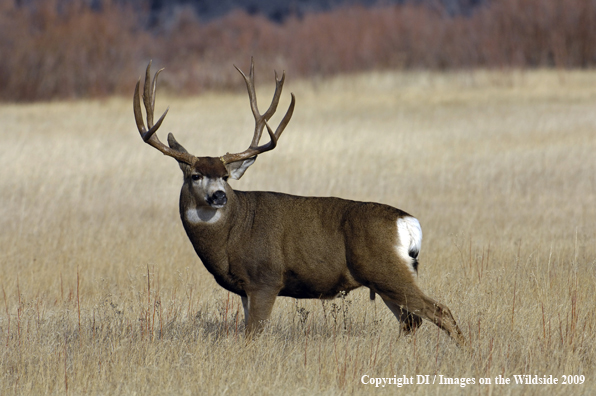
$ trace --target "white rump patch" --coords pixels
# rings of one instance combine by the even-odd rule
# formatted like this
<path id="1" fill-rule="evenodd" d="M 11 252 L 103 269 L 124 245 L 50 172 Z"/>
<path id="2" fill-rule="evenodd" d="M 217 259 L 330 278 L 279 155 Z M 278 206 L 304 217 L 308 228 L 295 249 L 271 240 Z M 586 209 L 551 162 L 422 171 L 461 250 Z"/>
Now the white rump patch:
<path id="1" fill-rule="evenodd" d="M 209 224 L 217 222 L 221 218 L 221 213 L 218 209 L 210 207 L 201 207 L 199 208 L 188 209 L 185 214 L 186 219 L 191 223 L 196 224 L 205 223 Z"/>
<path id="2" fill-rule="evenodd" d="M 422 238 L 422 230 L 419 222 L 415 217 L 406 216 L 408 217 L 399 218 L 397 221 L 398 242 L 396 248 L 399 256 L 403 258 L 408 265 L 409 269 L 414 276 L 418 275 L 415 265 L 417 265 L 417 258 L 419 251 L 420 253 Z"/>

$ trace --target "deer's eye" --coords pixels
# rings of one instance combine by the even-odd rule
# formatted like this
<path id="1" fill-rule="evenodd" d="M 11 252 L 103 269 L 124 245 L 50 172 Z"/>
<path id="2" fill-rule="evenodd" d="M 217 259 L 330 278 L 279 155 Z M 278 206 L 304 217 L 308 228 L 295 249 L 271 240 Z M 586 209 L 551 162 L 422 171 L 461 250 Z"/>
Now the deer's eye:
<path id="1" fill-rule="evenodd" d="M 202 179 L 202 175 L 198 174 L 194 174 L 191 176 L 192 180 L 197 181 L 201 180 Z"/>
<path id="2" fill-rule="evenodd" d="M 228 180 L 229 176 L 225 176 L 222 178 L 226 183 Z"/>

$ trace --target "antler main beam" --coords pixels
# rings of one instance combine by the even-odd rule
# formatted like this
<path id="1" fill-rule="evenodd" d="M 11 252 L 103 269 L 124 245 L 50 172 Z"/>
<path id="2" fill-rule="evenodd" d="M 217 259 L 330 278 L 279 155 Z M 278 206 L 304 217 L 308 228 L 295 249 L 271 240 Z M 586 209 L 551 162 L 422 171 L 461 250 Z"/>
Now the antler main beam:
<path id="1" fill-rule="evenodd" d="M 140 77 L 136 85 L 133 101 L 133 107 L 136 124 L 143 141 L 147 143 L 161 152 L 165 155 L 172 157 L 181 162 L 192 165 L 197 158 L 190 154 L 177 151 L 163 144 L 159 139 L 155 133 L 161 125 L 170 108 L 167 109 L 155 124 L 153 124 L 156 86 L 158 76 L 163 69 L 158 70 L 155 74 L 152 83 L 150 70 L 151 64 L 150 60 L 146 70 L 143 93 L 143 103 L 146 111 L 147 127 L 145 127 L 142 114 L 139 91 L 140 85 Z"/>
<path id="2" fill-rule="evenodd" d="M 247 88 L 252 112 L 255 119 L 255 129 L 252 141 L 249 147 L 243 152 L 234 154 L 228 153 L 220 158 L 225 164 L 240 161 L 253 157 L 267 151 L 274 149 L 280 136 L 292 117 L 295 104 L 295 96 L 291 93 L 291 103 L 284 117 L 274 132 L 272 131 L 267 122 L 275 112 L 279 103 L 285 78 L 285 70 L 280 80 L 276 71 L 275 74 L 276 87 L 272 101 L 269 107 L 265 113 L 261 114 L 258 109 L 256 95 L 254 80 L 254 63 L 252 59 L 248 78 L 237 66 L 236 68 L 244 78 Z M 270 139 L 268 143 L 258 146 L 263 130 L 266 126 Z"/>

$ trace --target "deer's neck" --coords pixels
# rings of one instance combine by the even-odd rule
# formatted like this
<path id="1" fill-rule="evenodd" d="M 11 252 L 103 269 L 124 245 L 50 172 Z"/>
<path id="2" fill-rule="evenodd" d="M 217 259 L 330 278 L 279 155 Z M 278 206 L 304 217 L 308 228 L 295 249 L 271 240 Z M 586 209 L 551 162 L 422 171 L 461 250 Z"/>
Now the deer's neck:
<path id="1" fill-rule="evenodd" d="M 243 201 L 231 189 L 227 192 L 228 202 L 224 207 L 218 209 L 202 206 L 197 206 L 191 195 L 186 195 L 182 191 L 180 202 L 180 214 L 184 228 L 196 252 L 204 265 L 221 286 L 236 293 L 243 293 L 237 279 L 230 277 L 230 264 L 229 260 L 230 238 L 233 233 L 233 228 L 237 226 L 236 222 L 238 218 L 237 214 L 242 212 Z"/>
<path id="2" fill-rule="evenodd" d="M 230 230 L 234 223 L 235 214 L 239 211 L 238 205 L 241 205 L 237 196 L 231 188 L 226 191 L 228 202 L 223 208 L 214 208 L 210 206 L 199 205 L 194 198 L 191 192 L 183 187 L 180 198 L 180 213 L 181 219 L 187 234 L 196 251 L 205 265 L 219 265 L 218 262 L 224 259 L 223 255 L 225 254 Z"/>

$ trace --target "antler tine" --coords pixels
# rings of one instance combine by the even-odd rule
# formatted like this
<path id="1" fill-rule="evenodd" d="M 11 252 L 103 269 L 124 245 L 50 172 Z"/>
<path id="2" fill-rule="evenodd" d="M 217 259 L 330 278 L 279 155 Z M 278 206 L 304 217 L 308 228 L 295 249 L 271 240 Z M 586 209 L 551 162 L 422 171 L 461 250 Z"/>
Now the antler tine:
<path id="1" fill-rule="evenodd" d="M 150 68 L 151 61 L 146 70 L 143 93 L 143 102 L 147 116 L 147 123 L 148 129 L 144 124 L 141 107 L 140 90 L 140 77 L 136 85 L 133 100 L 133 108 L 136 124 L 143 141 L 147 143 L 161 152 L 165 155 L 172 157 L 179 161 L 191 165 L 194 163 L 195 157 L 190 154 L 177 151 L 163 144 L 155 134 L 161 125 L 169 110 L 169 106 L 155 124 L 153 124 L 154 115 L 155 93 L 156 89 L 157 77 L 163 69 L 160 69 L 155 75 L 151 84 Z"/>
<path id="2" fill-rule="evenodd" d="M 151 113 L 153 117 L 155 105 L 155 97 L 157 80 L 159 75 L 164 69 L 165 68 L 160 68 L 155 74 L 152 82 L 151 89 L 151 97 L 150 95 L 151 101 Z M 149 123 L 149 120 L 147 125 L 151 128 L 152 127 Z M 153 122 L 153 119 L 150 121 Z M 168 109 L 169 111 L 169 106 Z"/>
<path id="3" fill-rule="evenodd" d="M 133 99 L 133 108 L 136 124 L 139 131 L 144 141 L 146 141 L 145 136 L 147 131 L 145 127 L 144 122 L 141 111 L 139 93 L 140 77 L 135 87 L 135 91 Z"/>
<path id="4" fill-rule="evenodd" d="M 151 84 L 151 75 L 150 70 L 152 61 L 150 61 L 146 69 L 143 91 L 143 103 L 146 110 L 147 122 L 147 126 L 150 130 L 152 128 L 153 124 L 154 103 L 151 98 L 152 89 Z"/>
<path id="5" fill-rule="evenodd" d="M 274 95 L 271 103 L 269 109 L 262 116 L 267 120 L 269 120 L 276 110 L 280 99 L 285 79 L 285 71 L 282 72 L 282 78 L 278 80 L 278 75 L 276 71 L 274 71 L 276 84 Z"/>
<path id="6" fill-rule="evenodd" d="M 263 120 L 267 121 L 272 117 L 276 110 L 280 99 L 285 79 L 285 71 L 284 71 L 280 80 L 276 71 L 274 71 L 276 85 L 274 94 L 270 105 L 266 112 L 261 115 L 258 109 L 254 78 L 254 61 L 251 56 L 251 64 L 248 78 L 243 71 L 234 65 L 234 66 L 244 78 L 247 88 L 252 112 L 255 119 L 255 130 L 251 144 L 252 147 L 256 147 L 260 140 L 264 126 Z"/>
<path id="7" fill-rule="evenodd" d="M 264 121 L 266 127 L 268 131 L 270 138 L 270 142 L 264 145 L 260 146 L 256 148 L 260 153 L 265 152 L 271 150 L 276 147 L 279 138 L 292 117 L 295 105 L 295 97 L 293 93 L 291 93 L 291 102 L 289 107 L 287 111 L 282 120 L 276 129 L 274 134 L 266 121 Z"/>
<path id="8" fill-rule="evenodd" d="M 293 93 L 291 93 L 291 102 L 289 107 L 287 111 L 282 120 L 278 126 L 275 133 L 276 137 L 279 138 L 292 117 L 295 105 L 295 97 Z"/>
<path id="9" fill-rule="evenodd" d="M 254 64 L 252 56 L 250 70 L 248 78 L 243 71 L 234 65 L 234 66 L 240 73 L 244 79 L 246 84 L 249 97 L 250 104 L 253 115 L 255 119 L 255 131 L 251 145 L 252 146 L 257 146 L 261 136 L 263 126 L 261 121 L 262 117 L 259 112 L 258 108 L 255 88 L 254 83 Z"/>
<path id="10" fill-rule="evenodd" d="M 274 133 L 269 126 L 267 122 L 275 112 L 279 103 L 285 78 L 285 71 L 279 79 L 276 71 L 275 74 L 276 87 L 272 101 L 267 111 L 261 115 L 258 110 L 254 82 L 254 64 L 251 57 L 251 69 L 248 77 L 237 67 L 236 68 L 242 75 L 246 83 L 251 107 L 255 120 L 255 130 L 252 141 L 248 149 L 243 152 L 235 154 L 228 153 L 220 158 L 225 163 L 230 163 L 246 159 L 270 150 L 276 147 L 279 138 L 292 117 L 295 104 L 295 96 L 291 93 L 291 103 L 285 115 Z M 262 132 L 266 126 L 270 138 L 269 142 L 258 147 L 258 145 Z"/>

